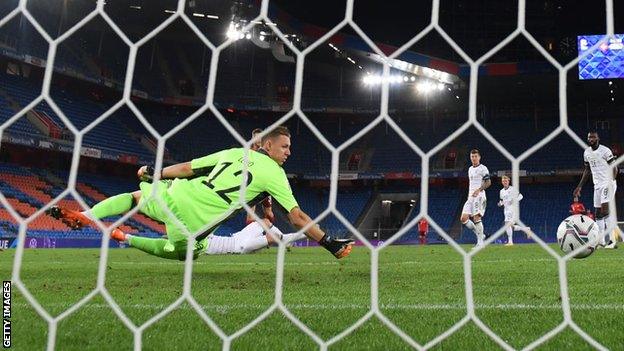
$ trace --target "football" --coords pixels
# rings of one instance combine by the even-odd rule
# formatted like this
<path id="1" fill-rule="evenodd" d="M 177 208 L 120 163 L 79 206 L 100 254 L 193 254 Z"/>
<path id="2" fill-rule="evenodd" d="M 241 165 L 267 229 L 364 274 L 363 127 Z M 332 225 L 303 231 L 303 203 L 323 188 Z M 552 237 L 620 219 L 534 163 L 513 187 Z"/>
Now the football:
<path id="1" fill-rule="evenodd" d="M 599 231 L 596 222 L 587 216 L 586 215 L 576 214 L 568 217 L 559 224 L 557 231 L 557 240 L 561 250 L 567 254 L 588 243 L 584 250 L 579 251 L 574 257 L 577 258 L 585 258 L 589 256 L 594 252 L 599 241 Z"/>

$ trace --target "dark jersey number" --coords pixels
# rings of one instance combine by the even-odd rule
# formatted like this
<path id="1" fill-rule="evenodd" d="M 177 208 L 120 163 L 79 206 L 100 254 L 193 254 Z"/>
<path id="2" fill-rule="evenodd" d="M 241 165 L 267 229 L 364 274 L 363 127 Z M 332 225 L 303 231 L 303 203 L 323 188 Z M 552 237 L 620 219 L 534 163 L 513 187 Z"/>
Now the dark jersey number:
<path id="1" fill-rule="evenodd" d="M 211 189 L 214 189 L 214 185 L 212 183 L 222 172 L 232 164 L 232 162 L 225 162 L 221 165 L 223 166 L 214 174 L 214 176 L 209 179 L 207 180 L 209 181 L 203 181 L 202 183 L 206 185 Z"/>
<path id="2" fill-rule="evenodd" d="M 231 204 L 232 201 L 228 195 L 230 193 L 239 190 L 240 186 L 236 186 L 228 188 L 219 190 L 215 190 L 215 193 L 221 197 L 226 203 Z M 221 167 L 209 180 L 201 182 L 210 188 L 214 190 L 215 187 L 213 183 L 216 178 L 227 168 L 233 163 L 229 162 L 224 162 Z M 251 172 L 248 172 L 247 182 L 247 186 L 249 186 L 253 179 L 253 176 Z M 243 171 L 239 170 L 232 175 L 237 176 L 242 175 Z"/>
<path id="3" fill-rule="evenodd" d="M 233 187 L 215 191 L 217 194 L 229 204 L 231 204 L 232 201 L 227 194 L 239 190 L 240 186 L 235 186 Z M 252 181 L 253 177 L 251 173 L 249 171 L 248 173 L 247 182 L 247 186 L 249 186 Z M 240 170 L 236 172 L 235 171 L 234 176 L 238 176 L 242 174 L 243 172 L 244 171 Z"/>

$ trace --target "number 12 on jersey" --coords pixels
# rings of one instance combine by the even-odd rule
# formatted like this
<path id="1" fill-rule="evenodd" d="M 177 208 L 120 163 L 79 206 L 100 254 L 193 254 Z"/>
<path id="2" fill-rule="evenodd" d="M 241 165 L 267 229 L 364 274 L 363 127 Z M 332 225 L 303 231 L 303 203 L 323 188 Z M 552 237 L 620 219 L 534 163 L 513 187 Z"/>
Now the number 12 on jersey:
<path id="1" fill-rule="evenodd" d="M 213 182 L 222 175 L 225 170 L 232 165 L 232 162 L 223 162 L 220 169 L 211 177 L 207 180 L 202 181 L 206 186 L 215 191 L 215 193 L 221 197 L 227 204 L 233 203 L 228 194 L 239 190 L 240 185 L 229 187 L 223 189 L 215 190 L 215 186 Z M 248 172 L 247 182 L 247 186 L 249 186 L 253 179 L 253 176 L 251 172 Z M 242 170 L 238 170 L 232 174 L 236 177 L 240 176 L 243 172 Z"/>

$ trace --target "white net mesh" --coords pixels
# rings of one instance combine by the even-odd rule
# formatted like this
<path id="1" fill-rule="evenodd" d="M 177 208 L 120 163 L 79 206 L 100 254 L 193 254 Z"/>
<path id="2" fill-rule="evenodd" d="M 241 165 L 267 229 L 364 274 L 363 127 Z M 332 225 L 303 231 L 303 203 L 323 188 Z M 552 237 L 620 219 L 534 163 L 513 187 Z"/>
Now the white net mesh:
<path id="1" fill-rule="evenodd" d="M 227 334 L 210 318 L 191 294 L 191 275 L 193 263 L 190 252 L 185 263 L 184 286 L 183 293 L 177 300 L 141 325 L 134 324 L 124 313 L 105 286 L 108 251 L 108 234 L 103 237 L 96 288 L 75 304 L 56 317 L 49 314 L 27 289 L 20 276 L 27 225 L 57 201 L 71 193 L 84 208 L 89 208 L 75 189 L 80 147 L 84 135 L 124 105 L 128 106 L 158 143 L 156 159 L 156 175 L 161 170 L 165 141 L 209 109 L 238 142 L 249 148 L 250 142 L 241 137 L 214 105 L 214 94 L 220 53 L 235 40 L 230 39 L 218 46 L 213 45 L 185 13 L 185 0 L 179 0 L 176 12 L 138 41 L 133 43 L 104 10 L 105 0 L 99 0 L 96 9 L 56 39 L 52 39 L 26 8 L 27 0 L 22 0 L 17 8 L 0 21 L 0 27 L 21 13 L 49 44 L 47 60 L 41 95 L 0 126 L 0 132 L 44 100 L 75 135 L 73 160 L 67 189 L 50 203 L 27 219 L 22 219 L 10 205 L 4 196 L 0 196 L 0 202 L 20 224 L 19 239 L 13 266 L 12 280 L 32 307 L 49 325 L 47 349 L 55 349 L 58 323 L 79 309 L 99 293 L 127 328 L 134 332 L 134 349 L 141 349 L 143 332 L 186 301 L 222 341 L 224 350 L 229 350 L 233 340 L 243 335 L 276 311 L 280 312 L 324 350 L 351 333 L 373 317 L 377 318 L 404 341 L 416 349 L 428 349 L 438 344 L 471 321 L 501 347 L 507 350 L 514 349 L 480 320 L 475 311 L 472 276 L 472 258 L 484 248 L 476 248 L 466 252 L 428 216 L 429 160 L 439 151 L 472 125 L 512 163 L 512 182 L 519 185 L 519 164 L 562 133 L 566 133 L 579 145 L 584 146 L 583 142 L 567 125 L 567 72 L 575 66 L 581 58 L 576 59 L 563 66 L 552 57 L 525 28 L 525 0 L 518 0 L 517 29 L 479 59 L 473 61 L 438 24 L 440 0 L 433 0 L 430 24 L 390 56 L 386 56 L 364 32 L 353 19 L 354 0 L 347 0 L 344 19 L 332 29 L 302 51 L 298 50 L 276 26 L 270 28 L 297 56 L 296 75 L 293 109 L 266 129 L 269 130 L 296 115 L 301 119 L 332 154 L 330 199 L 328 208 L 316 218 L 315 223 L 331 213 L 362 241 L 371 253 L 371 293 L 370 310 L 351 326 L 328 340 L 322 339 L 291 312 L 282 301 L 284 273 L 285 247 L 281 243 L 278 251 L 274 303 L 250 323 L 232 334 Z M 382 83 L 381 114 L 367 126 L 337 148 L 328 142 L 301 109 L 304 62 L 306 55 L 346 26 L 350 26 L 380 57 L 395 58 L 429 33 L 436 31 L 470 66 L 469 101 L 469 120 L 429 152 L 423 152 L 388 115 L 388 79 Z M 395 241 L 424 216 L 432 226 L 463 258 L 466 307 L 467 314 L 450 328 L 425 344 L 418 343 L 382 313 L 379 304 L 379 252 Z M 422 170 L 420 214 L 389 240 L 377 247 L 371 245 L 336 208 L 339 153 L 382 122 L 386 122 L 422 160 Z M 479 66 L 516 38 L 524 36 L 559 72 L 559 101 L 560 125 L 545 138 L 517 157 L 510 154 L 477 120 L 477 83 Z M 182 19 L 212 52 L 206 103 L 184 122 L 164 135 L 160 135 L 149 123 L 131 100 L 132 84 L 138 48 L 154 37 L 176 19 Z M 130 49 L 122 99 L 84 129 L 78 130 L 50 97 L 50 89 L 56 52 L 58 45 L 98 15 L 105 20 Z M 561 305 L 564 321 L 528 345 L 524 349 L 534 349 L 569 327 L 596 349 L 607 349 L 586 333 L 572 320 L 568 292 L 566 264 L 572 255 L 561 257 L 536 235 L 533 239 L 558 262 Z M 606 39 L 614 34 L 613 1 L 606 0 Z M 250 22 L 246 30 L 263 21 L 271 22 L 268 13 L 269 0 L 263 0 L 259 16 Z M 489 244 L 505 232 L 502 227 L 485 242 Z M 384 64 L 384 77 L 390 76 L 390 67 L 387 60 Z M 136 208 L 115 223 L 122 223 L 138 210 Z M 109 232 L 101 223 L 97 224 L 104 233 Z M 602 41 L 584 54 L 588 56 Z M 516 218 L 519 222 L 518 204 L 516 199 Z"/>

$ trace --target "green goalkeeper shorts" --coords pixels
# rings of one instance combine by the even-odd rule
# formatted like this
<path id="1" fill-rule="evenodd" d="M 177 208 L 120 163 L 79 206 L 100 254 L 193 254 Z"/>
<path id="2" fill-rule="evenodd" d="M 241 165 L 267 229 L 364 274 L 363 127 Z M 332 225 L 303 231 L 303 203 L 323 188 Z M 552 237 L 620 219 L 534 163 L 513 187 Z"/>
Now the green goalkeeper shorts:
<path id="1" fill-rule="evenodd" d="M 187 244 L 187 236 L 186 232 L 180 225 L 184 226 L 191 234 L 197 229 L 188 225 L 179 219 L 178 211 L 168 194 L 167 189 L 171 186 L 172 180 L 161 180 L 156 183 L 141 182 L 139 186 L 141 191 L 140 206 L 140 211 L 151 218 L 160 222 L 164 223 L 168 240 L 167 244 L 164 248 L 165 251 L 172 252 L 179 252 L 181 256 L 180 259 L 184 260 Z M 194 244 L 194 257 L 207 248 L 207 237 Z M 171 218 L 167 211 L 161 204 L 161 202 L 168 207 L 171 212 L 178 220 Z M 154 186 L 158 187 L 152 197 L 152 190 Z"/>
<path id="2" fill-rule="evenodd" d="M 167 190 L 171 184 L 171 180 L 161 180 L 154 184 L 146 182 L 141 182 L 139 185 L 141 191 L 140 204 L 140 211 L 153 219 L 166 224 L 169 218 L 166 211 L 157 199 L 159 199 L 171 209 L 168 199 Z M 156 192 L 151 197 L 154 186 L 157 186 Z"/>

